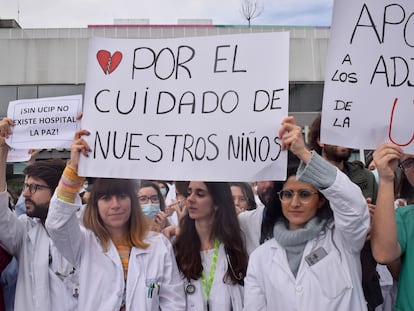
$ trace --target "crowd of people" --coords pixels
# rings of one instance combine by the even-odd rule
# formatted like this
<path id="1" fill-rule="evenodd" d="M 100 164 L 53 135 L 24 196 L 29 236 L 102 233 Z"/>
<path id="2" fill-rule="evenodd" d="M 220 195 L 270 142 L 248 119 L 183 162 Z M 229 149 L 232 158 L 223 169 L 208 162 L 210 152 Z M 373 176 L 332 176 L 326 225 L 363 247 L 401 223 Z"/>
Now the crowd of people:
<path id="1" fill-rule="evenodd" d="M 414 278 L 414 191 L 414 155 L 404 154 L 399 146 L 386 141 L 373 153 L 366 166 L 361 162 L 350 161 L 351 150 L 344 147 L 322 144 L 320 140 L 320 117 L 313 123 L 306 141 L 293 116 L 282 119 L 278 135 L 283 150 L 288 152 L 287 178 L 282 181 L 234 182 L 140 180 L 84 177 L 77 174 L 80 157 L 89 155 L 90 149 L 84 137 L 90 134 L 85 128 L 76 132 L 68 162 L 58 159 L 33 161 L 25 168 L 23 188 L 18 201 L 7 188 L 6 163 L 8 148 L 4 139 L 12 135 L 13 121 L 7 118 L 0 121 L 0 268 L 3 288 L 0 297 L 0 311 L 53 310 L 196 310 L 205 311 L 310 310 L 414 310 L 414 298 L 410 295 Z M 392 283 L 382 281 L 387 274 Z"/>

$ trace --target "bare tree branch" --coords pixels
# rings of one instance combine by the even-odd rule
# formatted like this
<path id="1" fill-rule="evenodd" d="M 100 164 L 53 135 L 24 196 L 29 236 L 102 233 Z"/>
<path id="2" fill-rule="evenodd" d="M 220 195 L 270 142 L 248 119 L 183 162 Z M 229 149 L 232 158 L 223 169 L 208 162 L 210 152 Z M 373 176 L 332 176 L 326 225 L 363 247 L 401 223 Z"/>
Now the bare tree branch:
<path id="1" fill-rule="evenodd" d="M 241 13 L 243 16 L 248 22 L 248 26 L 250 27 L 251 25 L 251 21 L 259 16 L 260 16 L 263 11 L 263 5 L 259 5 L 261 4 L 256 1 L 252 0 L 241 0 Z"/>

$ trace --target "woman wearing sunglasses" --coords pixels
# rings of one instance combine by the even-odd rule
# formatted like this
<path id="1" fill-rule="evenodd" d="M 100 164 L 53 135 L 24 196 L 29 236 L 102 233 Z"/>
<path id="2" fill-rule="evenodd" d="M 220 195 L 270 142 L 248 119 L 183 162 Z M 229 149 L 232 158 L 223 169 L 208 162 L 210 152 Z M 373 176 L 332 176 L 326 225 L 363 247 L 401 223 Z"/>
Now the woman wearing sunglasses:
<path id="1" fill-rule="evenodd" d="M 245 310 L 366 310 L 366 304 L 361 285 L 361 274 L 360 251 L 364 244 L 369 225 L 369 216 L 366 202 L 359 188 L 340 171 L 315 153 L 308 150 L 305 145 L 300 127 L 296 125 L 293 117 L 288 117 L 283 120 L 279 133 L 283 149 L 288 149 L 302 161 L 295 174 L 288 172 L 288 177 L 278 194 L 279 198 L 274 207 L 278 214 L 274 230 L 274 237 L 255 250 L 250 256 L 245 285 Z"/>

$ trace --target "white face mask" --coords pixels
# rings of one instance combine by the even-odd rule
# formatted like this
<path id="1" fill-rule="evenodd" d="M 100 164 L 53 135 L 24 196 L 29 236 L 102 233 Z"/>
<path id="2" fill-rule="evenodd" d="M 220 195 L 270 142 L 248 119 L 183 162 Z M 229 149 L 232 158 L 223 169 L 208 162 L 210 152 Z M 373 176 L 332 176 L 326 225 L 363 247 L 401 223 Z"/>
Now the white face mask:
<path id="1" fill-rule="evenodd" d="M 165 188 L 160 188 L 160 193 L 161 191 L 162 196 L 166 196 L 167 192 L 167 189 Z"/>
<path id="2" fill-rule="evenodd" d="M 152 203 L 148 204 L 142 204 L 140 205 L 141 209 L 145 216 L 151 219 L 153 219 L 160 210 L 160 204 L 158 203 Z"/>

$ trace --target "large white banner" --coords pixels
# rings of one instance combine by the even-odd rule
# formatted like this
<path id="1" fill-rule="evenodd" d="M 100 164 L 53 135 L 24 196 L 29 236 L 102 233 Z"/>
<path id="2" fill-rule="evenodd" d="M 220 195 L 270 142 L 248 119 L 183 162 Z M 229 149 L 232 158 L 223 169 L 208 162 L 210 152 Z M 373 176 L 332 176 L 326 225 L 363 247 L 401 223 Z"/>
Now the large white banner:
<path id="1" fill-rule="evenodd" d="M 16 149 L 27 149 L 58 148 L 70 148 L 75 133 L 80 127 L 80 123 L 77 119 L 77 115 L 82 111 L 82 95 L 66 96 L 45 98 L 18 100 L 9 102 L 7 116 L 15 122 L 12 131 L 12 135 L 5 141 L 8 145 Z"/>
<path id="2" fill-rule="evenodd" d="M 406 153 L 414 153 L 414 133 L 413 129 L 414 99 L 414 1 L 410 0 L 399 1 L 379 0 L 335 0 L 333 19 L 330 36 L 322 116 L 321 141 L 323 143 L 357 148 L 374 149 L 383 142 L 389 140 L 403 147 Z"/>
<path id="3" fill-rule="evenodd" d="M 143 40 L 94 38 L 90 40 L 83 120 L 81 126 L 91 132 L 87 139 L 92 151 L 88 158 L 81 158 L 79 173 L 84 176 L 183 180 L 247 181 L 284 179 L 286 172 L 286 154 L 280 150 L 280 141 L 277 136 L 281 118 L 288 115 L 288 88 L 289 38 L 288 33 L 274 33 L 252 34 L 170 39 L 157 39 Z"/>

